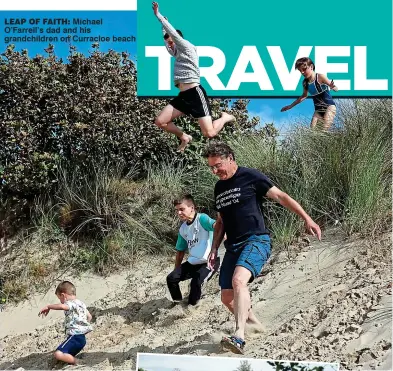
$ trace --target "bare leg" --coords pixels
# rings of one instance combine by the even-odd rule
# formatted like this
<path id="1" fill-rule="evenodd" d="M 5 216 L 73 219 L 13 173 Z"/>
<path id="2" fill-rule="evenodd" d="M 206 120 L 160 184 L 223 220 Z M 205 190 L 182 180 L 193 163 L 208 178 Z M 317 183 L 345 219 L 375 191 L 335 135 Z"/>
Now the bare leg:
<path id="1" fill-rule="evenodd" d="M 251 301 L 250 294 L 248 289 L 247 284 L 251 276 L 251 272 L 247 269 L 240 266 L 236 266 L 234 274 L 232 279 L 232 283 L 234 291 L 234 311 L 236 323 L 236 327 L 235 336 L 239 337 L 244 340 L 245 325 L 248 318 L 248 314 L 251 307 Z"/>
<path id="2" fill-rule="evenodd" d="M 332 125 L 336 114 L 336 107 L 335 105 L 332 105 L 328 106 L 323 118 L 324 124 L 323 128 L 326 132 Z"/>
<path id="3" fill-rule="evenodd" d="M 172 122 L 176 118 L 182 116 L 183 114 L 182 112 L 176 109 L 170 104 L 163 109 L 155 120 L 155 124 L 167 132 L 174 134 L 181 140 L 181 144 L 177 149 L 182 152 L 186 147 L 191 140 L 193 140 L 191 136 L 185 133 Z"/>
<path id="4" fill-rule="evenodd" d="M 76 364 L 76 360 L 75 357 L 69 354 L 61 352 L 62 351 L 57 350 L 54 354 L 54 356 L 57 360 L 65 362 L 69 364 L 73 364 L 74 365 Z"/>
<path id="5" fill-rule="evenodd" d="M 222 129 L 226 123 L 230 122 L 235 120 L 235 117 L 225 112 L 222 112 L 221 117 L 213 122 L 211 116 L 206 116 L 198 119 L 199 124 L 203 135 L 208 138 L 211 138 L 217 135 Z"/>
<path id="6" fill-rule="evenodd" d="M 230 312 L 234 314 L 234 291 L 230 289 L 223 289 L 221 292 L 221 299 L 223 304 L 228 308 Z M 263 326 L 253 312 L 251 308 L 250 308 L 247 319 L 246 324 L 260 329 L 261 331 L 263 328 Z"/>
<path id="7" fill-rule="evenodd" d="M 323 121 L 323 117 L 319 114 L 320 113 L 314 112 L 314 114 L 311 120 L 310 127 L 313 129 L 315 129 L 319 120 Z"/>

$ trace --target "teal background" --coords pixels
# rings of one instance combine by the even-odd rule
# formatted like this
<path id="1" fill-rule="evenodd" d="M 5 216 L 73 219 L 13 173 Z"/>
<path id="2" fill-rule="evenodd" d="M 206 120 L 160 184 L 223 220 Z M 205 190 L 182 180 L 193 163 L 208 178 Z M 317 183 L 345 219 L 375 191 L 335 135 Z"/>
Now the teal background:
<path id="1" fill-rule="evenodd" d="M 392 96 L 392 0 L 381 0 L 364 3 L 353 0 L 330 0 L 323 3 L 282 0 L 274 2 L 247 0 L 235 3 L 219 0 L 182 1 L 178 0 L 160 0 L 159 5 L 160 13 L 176 28 L 182 30 L 185 38 L 197 46 L 208 45 L 220 48 L 226 56 L 226 67 L 219 76 L 226 87 L 243 45 L 256 45 L 274 90 L 261 92 L 258 83 L 242 83 L 237 91 L 213 91 L 203 77 L 201 81 L 209 96 L 248 97 L 279 97 L 298 96 L 302 94 L 301 77 L 296 92 L 283 90 L 276 72 L 265 45 L 280 46 L 289 69 L 295 58 L 299 46 L 351 46 L 351 57 L 330 57 L 327 62 L 348 63 L 348 73 L 329 73 L 328 77 L 335 80 L 346 79 L 351 80 L 351 89 L 354 89 L 354 46 L 367 46 L 367 79 L 388 79 L 388 91 L 344 91 L 335 93 L 335 97 L 352 96 Z M 160 22 L 153 14 L 151 2 L 139 0 L 137 6 L 137 16 L 138 96 L 175 96 L 179 91 L 172 85 L 171 91 L 158 91 L 158 58 L 145 57 L 145 46 L 163 46 L 163 42 Z M 200 58 L 200 67 L 211 65 L 212 61 L 208 58 Z M 314 47 L 309 57 L 314 59 Z"/>

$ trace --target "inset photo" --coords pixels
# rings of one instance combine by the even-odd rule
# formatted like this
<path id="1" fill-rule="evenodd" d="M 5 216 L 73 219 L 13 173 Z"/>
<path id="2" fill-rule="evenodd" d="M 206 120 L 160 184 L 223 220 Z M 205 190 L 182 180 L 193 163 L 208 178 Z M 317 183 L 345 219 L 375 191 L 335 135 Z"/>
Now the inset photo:
<path id="1" fill-rule="evenodd" d="M 138 353 L 137 358 L 137 371 L 203 371 L 207 370 L 224 371 L 339 371 L 339 363 L 331 363 L 302 361 L 276 360 L 226 357 L 218 357 L 183 355 L 156 354 L 146 353 Z"/>

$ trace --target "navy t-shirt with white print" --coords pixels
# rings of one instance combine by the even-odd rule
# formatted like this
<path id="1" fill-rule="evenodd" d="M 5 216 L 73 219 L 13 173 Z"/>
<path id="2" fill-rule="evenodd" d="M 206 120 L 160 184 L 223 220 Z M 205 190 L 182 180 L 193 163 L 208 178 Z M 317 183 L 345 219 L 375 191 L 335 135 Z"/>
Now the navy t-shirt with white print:
<path id="1" fill-rule="evenodd" d="M 227 236 L 227 243 L 232 244 L 244 241 L 250 236 L 256 234 L 268 234 L 269 232 L 265 225 L 262 209 L 262 199 L 273 185 L 270 179 L 260 172 L 254 169 L 243 167 L 238 167 L 237 171 L 231 178 L 224 180 L 220 180 L 216 183 L 214 192 L 215 202 L 215 208 L 221 215 L 224 225 L 224 229 Z"/>

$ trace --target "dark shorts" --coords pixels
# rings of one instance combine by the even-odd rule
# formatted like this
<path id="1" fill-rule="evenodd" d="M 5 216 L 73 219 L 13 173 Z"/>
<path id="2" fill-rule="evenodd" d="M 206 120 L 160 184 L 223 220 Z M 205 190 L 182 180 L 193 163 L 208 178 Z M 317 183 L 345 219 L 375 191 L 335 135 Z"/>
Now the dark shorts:
<path id="1" fill-rule="evenodd" d="M 207 267 L 207 263 L 194 265 L 191 264 L 187 261 L 182 264 L 167 276 L 167 283 L 169 291 L 173 301 L 181 301 L 183 297 L 179 286 L 179 282 L 191 279 L 190 284 L 190 288 L 188 300 L 188 304 L 195 306 L 202 296 L 202 287 L 204 283 L 210 280 L 212 276 L 216 273 L 219 267 L 219 258 L 217 258 L 215 266 L 212 270 Z"/>
<path id="2" fill-rule="evenodd" d="M 61 351 L 63 353 L 69 354 L 73 356 L 75 356 L 85 347 L 86 343 L 86 338 L 84 334 L 80 334 L 82 335 L 76 335 L 68 336 L 68 338 L 58 346 L 57 350 Z"/>
<path id="3" fill-rule="evenodd" d="M 220 271 L 219 284 L 222 289 L 233 289 L 232 284 L 232 279 L 236 266 L 243 266 L 251 272 L 251 277 L 249 282 L 253 281 L 255 277 L 259 275 L 271 252 L 271 244 L 269 235 L 252 235 L 246 240 L 236 244 L 226 246 L 226 250 Z"/>
<path id="4" fill-rule="evenodd" d="M 200 85 L 179 93 L 178 96 L 169 102 L 174 108 L 187 115 L 190 115 L 195 118 L 200 118 L 208 116 L 211 116 L 211 109 L 206 93 L 205 89 Z"/>

